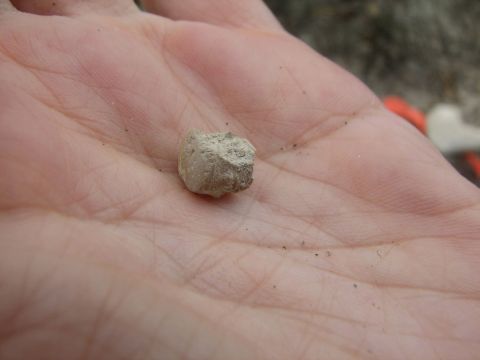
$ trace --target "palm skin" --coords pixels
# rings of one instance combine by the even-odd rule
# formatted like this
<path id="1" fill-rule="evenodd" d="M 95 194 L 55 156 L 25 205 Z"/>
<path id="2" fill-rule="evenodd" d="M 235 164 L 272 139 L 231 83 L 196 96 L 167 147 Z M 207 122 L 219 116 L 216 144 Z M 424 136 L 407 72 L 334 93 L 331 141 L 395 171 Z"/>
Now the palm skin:
<path id="1" fill-rule="evenodd" d="M 10 11 L 0 17 L 0 209 L 0 359 L 476 359 L 480 353 L 480 192 L 463 180 L 415 130 L 384 110 L 378 100 L 361 83 L 277 27 L 211 25 L 198 21 L 177 21 L 131 10 L 120 15 L 42 16 Z M 255 180 L 250 190 L 215 200 L 189 193 L 178 178 L 176 167 L 177 150 L 183 134 L 190 128 L 233 132 L 248 138 L 257 148 Z"/>

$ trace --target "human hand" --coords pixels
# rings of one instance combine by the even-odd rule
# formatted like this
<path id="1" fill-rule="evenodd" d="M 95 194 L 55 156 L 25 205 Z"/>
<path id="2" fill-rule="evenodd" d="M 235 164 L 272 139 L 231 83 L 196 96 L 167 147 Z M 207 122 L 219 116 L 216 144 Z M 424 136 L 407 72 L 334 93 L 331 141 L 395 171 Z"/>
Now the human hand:
<path id="1" fill-rule="evenodd" d="M 145 1 L 146 8 L 163 16 L 139 12 L 129 0 L 98 0 L 12 1 L 21 12 L 14 9 L 7 0 L 0 0 L 0 227 L 0 359 L 474 359 L 480 351 L 480 191 L 459 176 L 420 134 L 384 109 L 375 96 L 356 79 L 284 32 L 259 0 L 232 1 L 158 0 Z M 176 174 L 176 156 L 181 138 L 189 128 L 233 132 L 249 139 L 258 148 L 253 187 L 245 192 L 215 200 L 188 193 Z"/>

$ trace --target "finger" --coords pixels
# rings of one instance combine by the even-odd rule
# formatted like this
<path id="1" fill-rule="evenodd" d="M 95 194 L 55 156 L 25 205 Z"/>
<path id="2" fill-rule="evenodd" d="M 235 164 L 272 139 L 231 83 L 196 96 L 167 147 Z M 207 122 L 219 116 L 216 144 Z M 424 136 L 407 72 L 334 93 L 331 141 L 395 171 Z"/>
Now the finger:
<path id="1" fill-rule="evenodd" d="M 35 14 L 46 15 L 77 15 L 86 13 L 107 14 L 121 15 L 137 11 L 137 9 L 133 1 L 129 0 L 85 0 L 81 1 L 75 0 L 11 0 L 14 6 L 21 11 Z"/>
<path id="2" fill-rule="evenodd" d="M 283 29 L 271 12 L 263 2 L 259 0 L 201 0 L 184 0 L 180 1 L 164 0 L 143 0 L 142 3 L 146 10 L 168 17 L 175 20 L 188 20 L 205 22 L 219 25 L 223 25 L 239 27 L 246 27 L 265 28 L 277 30 Z"/>

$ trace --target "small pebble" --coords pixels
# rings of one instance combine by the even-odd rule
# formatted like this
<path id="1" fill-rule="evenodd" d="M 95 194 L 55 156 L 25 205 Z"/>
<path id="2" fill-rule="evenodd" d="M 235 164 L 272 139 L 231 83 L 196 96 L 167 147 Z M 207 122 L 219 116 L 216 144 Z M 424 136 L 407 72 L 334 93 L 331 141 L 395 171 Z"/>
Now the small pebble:
<path id="1" fill-rule="evenodd" d="M 178 161 L 178 171 L 180 176 L 189 190 L 198 194 L 205 194 L 217 198 L 227 193 L 235 193 L 246 189 L 253 183 L 253 169 L 255 157 L 255 147 L 247 140 L 229 132 L 211 133 L 205 133 L 199 130 L 190 130 L 181 144 Z"/>

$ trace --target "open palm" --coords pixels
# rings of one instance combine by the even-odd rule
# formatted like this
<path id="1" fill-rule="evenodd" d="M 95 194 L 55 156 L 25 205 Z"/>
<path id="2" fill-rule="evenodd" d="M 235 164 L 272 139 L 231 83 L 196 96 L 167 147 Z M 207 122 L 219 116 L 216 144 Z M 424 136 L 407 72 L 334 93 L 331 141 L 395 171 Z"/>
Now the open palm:
<path id="1" fill-rule="evenodd" d="M 372 93 L 356 79 L 284 32 L 260 1 L 145 0 L 145 8 L 160 15 L 141 12 L 128 0 L 98 0 L 14 1 L 0 0 L 0 359 L 476 359 L 480 353 L 480 192 L 460 177 L 414 129 L 386 111 Z M 176 159 L 181 138 L 191 127 L 209 131 L 230 131 L 247 138 L 258 148 L 254 183 L 248 191 L 216 200 L 189 193 L 177 176 Z"/>

